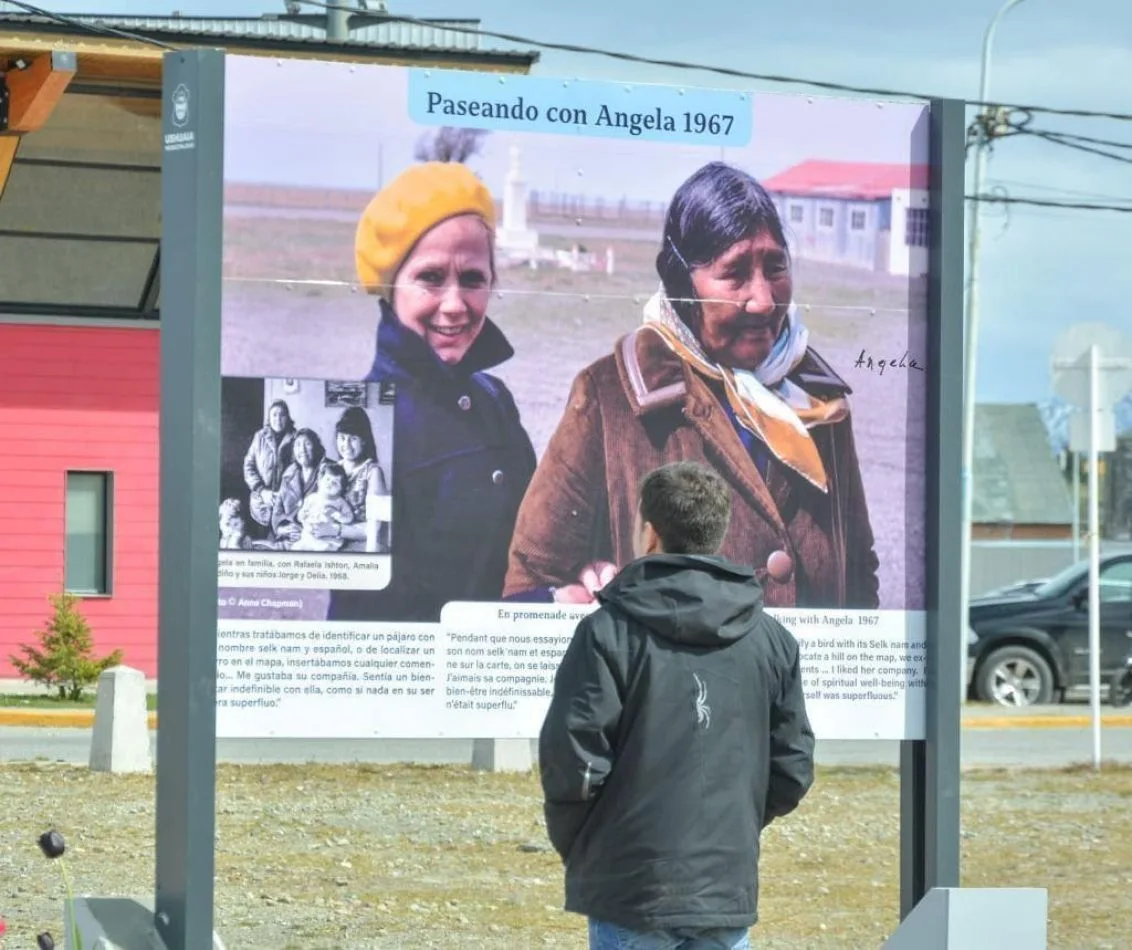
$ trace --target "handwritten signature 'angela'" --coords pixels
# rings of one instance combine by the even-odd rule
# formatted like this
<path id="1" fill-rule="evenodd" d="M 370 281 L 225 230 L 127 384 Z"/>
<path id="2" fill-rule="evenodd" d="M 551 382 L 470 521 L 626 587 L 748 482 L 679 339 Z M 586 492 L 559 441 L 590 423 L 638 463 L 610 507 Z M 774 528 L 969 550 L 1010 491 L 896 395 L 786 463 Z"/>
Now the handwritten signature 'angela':
<path id="1" fill-rule="evenodd" d="M 855 368 L 873 372 L 883 376 L 886 370 L 904 370 L 924 372 L 924 369 L 917 360 L 906 351 L 898 358 L 889 359 L 875 358 L 864 349 L 862 349 L 858 358 L 854 364 Z"/>

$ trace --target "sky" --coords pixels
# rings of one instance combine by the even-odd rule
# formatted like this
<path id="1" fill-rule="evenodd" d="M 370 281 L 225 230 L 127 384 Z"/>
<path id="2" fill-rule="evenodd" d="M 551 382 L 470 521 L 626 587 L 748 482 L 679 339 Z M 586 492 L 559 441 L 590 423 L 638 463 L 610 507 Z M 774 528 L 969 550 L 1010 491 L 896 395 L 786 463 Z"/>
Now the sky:
<path id="1" fill-rule="evenodd" d="M 664 205 L 687 176 L 706 162 L 723 158 L 765 179 L 808 159 L 910 164 L 928 161 L 927 115 L 923 104 L 770 93 L 739 94 L 725 89 L 692 106 L 685 97 L 669 97 L 665 108 L 676 116 L 689 107 L 750 116 L 750 140 L 723 148 L 716 144 L 676 144 L 621 137 L 493 131 L 468 163 L 502 200 L 513 147 L 518 147 L 521 177 L 531 189 L 581 194 L 591 199 L 645 201 Z M 420 137 L 434 131 L 410 118 L 408 72 L 398 69 L 354 69 L 337 64 L 243 56 L 229 63 L 226 77 L 225 178 L 230 181 L 313 187 L 376 189 L 415 162 L 414 149 Z M 556 80 L 548 91 L 573 106 L 587 105 L 592 131 L 598 105 L 649 110 L 628 96 L 622 83 L 594 83 L 565 94 Z M 468 91 L 464 77 L 445 80 L 443 71 L 435 71 L 429 81 L 445 95 L 480 97 Z M 492 79 L 482 94 L 500 102 L 516 102 L 521 94 Z M 522 101 L 549 103 L 525 76 L 513 80 L 529 84 Z M 370 104 L 360 116 L 359 103 Z"/>
<path id="2" fill-rule="evenodd" d="M 977 99 L 983 32 L 1003 0 L 793 0 L 788 4 L 751 3 L 747 0 L 701 0 L 694 4 L 672 0 L 574 0 L 570 4 L 516 3 L 512 0 L 389 0 L 390 11 L 409 15 L 479 17 L 485 29 L 556 41 L 747 70 L 968 99 Z M 1039 401 L 1051 395 L 1049 364 L 1054 342 L 1073 323 L 1097 321 L 1119 326 L 1132 338 L 1132 214 L 1012 206 L 983 208 L 978 399 L 995 402 Z M 1132 4 L 1124 0 L 1026 0 L 1004 17 L 994 43 L 991 95 L 996 101 L 1132 113 Z M 1085 154 L 1027 135 L 999 141 L 990 160 L 988 188 L 1019 197 L 1132 205 L 1132 164 Z M 805 93 L 813 90 L 619 62 L 604 57 L 544 51 L 535 74 Z M 283 0 L 139 0 L 56 0 L 55 11 L 167 15 L 175 7 L 185 15 L 225 16 L 283 12 Z M 1132 143 L 1132 122 L 1064 118 L 1038 114 L 1031 127 Z"/>

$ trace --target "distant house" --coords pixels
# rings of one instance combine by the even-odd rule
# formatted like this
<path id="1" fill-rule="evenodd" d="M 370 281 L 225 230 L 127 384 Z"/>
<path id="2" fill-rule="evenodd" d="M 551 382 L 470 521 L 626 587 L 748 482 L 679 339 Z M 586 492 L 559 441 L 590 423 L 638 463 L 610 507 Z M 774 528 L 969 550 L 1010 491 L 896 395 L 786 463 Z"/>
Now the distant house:
<path id="1" fill-rule="evenodd" d="M 807 160 L 761 182 L 775 200 L 796 258 L 846 265 L 863 269 L 917 277 L 926 274 L 928 267 L 928 166 Z"/>
<path id="2" fill-rule="evenodd" d="M 1071 493 L 1052 447 L 1039 408 L 1033 404 L 982 404 L 975 407 L 972 518 L 972 535 L 975 540 L 1071 540 L 1073 519 Z"/>
<path id="3" fill-rule="evenodd" d="M 1108 456 L 1109 465 L 1105 480 L 1107 490 L 1102 505 L 1104 522 L 1102 530 L 1104 538 L 1120 541 L 1132 541 L 1132 432 L 1118 437 L 1116 451 Z"/>

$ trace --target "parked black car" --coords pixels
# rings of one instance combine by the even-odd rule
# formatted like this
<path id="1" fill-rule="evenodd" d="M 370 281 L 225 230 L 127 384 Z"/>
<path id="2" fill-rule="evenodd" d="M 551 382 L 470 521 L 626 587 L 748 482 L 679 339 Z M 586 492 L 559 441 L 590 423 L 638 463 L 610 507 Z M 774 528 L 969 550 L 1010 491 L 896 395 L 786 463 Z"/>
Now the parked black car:
<path id="1" fill-rule="evenodd" d="M 1088 561 L 1077 563 L 1030 589 L 972 599 L 969 612 L 968 657 L 971 696 L 976 699 L 1014 706 L 1041 704 L 1064 698 L 1065 692 L 1089 686 L 1089 644 Z M 1125 665 L 1132 652 L 1132 552 L 1102 556 L 1100 564 L 1100 608 L 1101 682 L 1104 687 Z"/>

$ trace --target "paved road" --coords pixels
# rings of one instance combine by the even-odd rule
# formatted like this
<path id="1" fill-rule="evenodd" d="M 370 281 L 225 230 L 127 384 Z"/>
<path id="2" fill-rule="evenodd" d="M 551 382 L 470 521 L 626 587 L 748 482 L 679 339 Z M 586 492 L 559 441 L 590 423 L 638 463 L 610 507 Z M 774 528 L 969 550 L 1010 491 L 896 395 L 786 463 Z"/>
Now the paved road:
<path id="1" fill-rule="evenodd" d="M 311 761 L 328 763 L 355 762 L 385 763 L 408 760 L 432 763 L 471 762 L 471 742 L 454 740 L 415 741 L 411 740 L 356 741 L 272 740 L 222 740 L 218 742 L 218 760 L 227 763 L 301 763 Z M 1091 761 L 1091 740 L 1088 728 L 1012 729 L 968 729 L 963 732 L 962 762 L 964 767 L 1058 767 Z M 0 727 L 0 761 L 25 761 L 40 758 L 79 764 L 88 762 L 91 731 L 83 729 L 57 729 Z M 899 746 L 893 742 L 829 742 L 818 743 L 817 758 L 821 765 L 897 765 L 899 760 Z M 1107 728 L 1103 737 L 1103 757 L 1108 760 L 1132 764 L 1132 727 Z"/>

